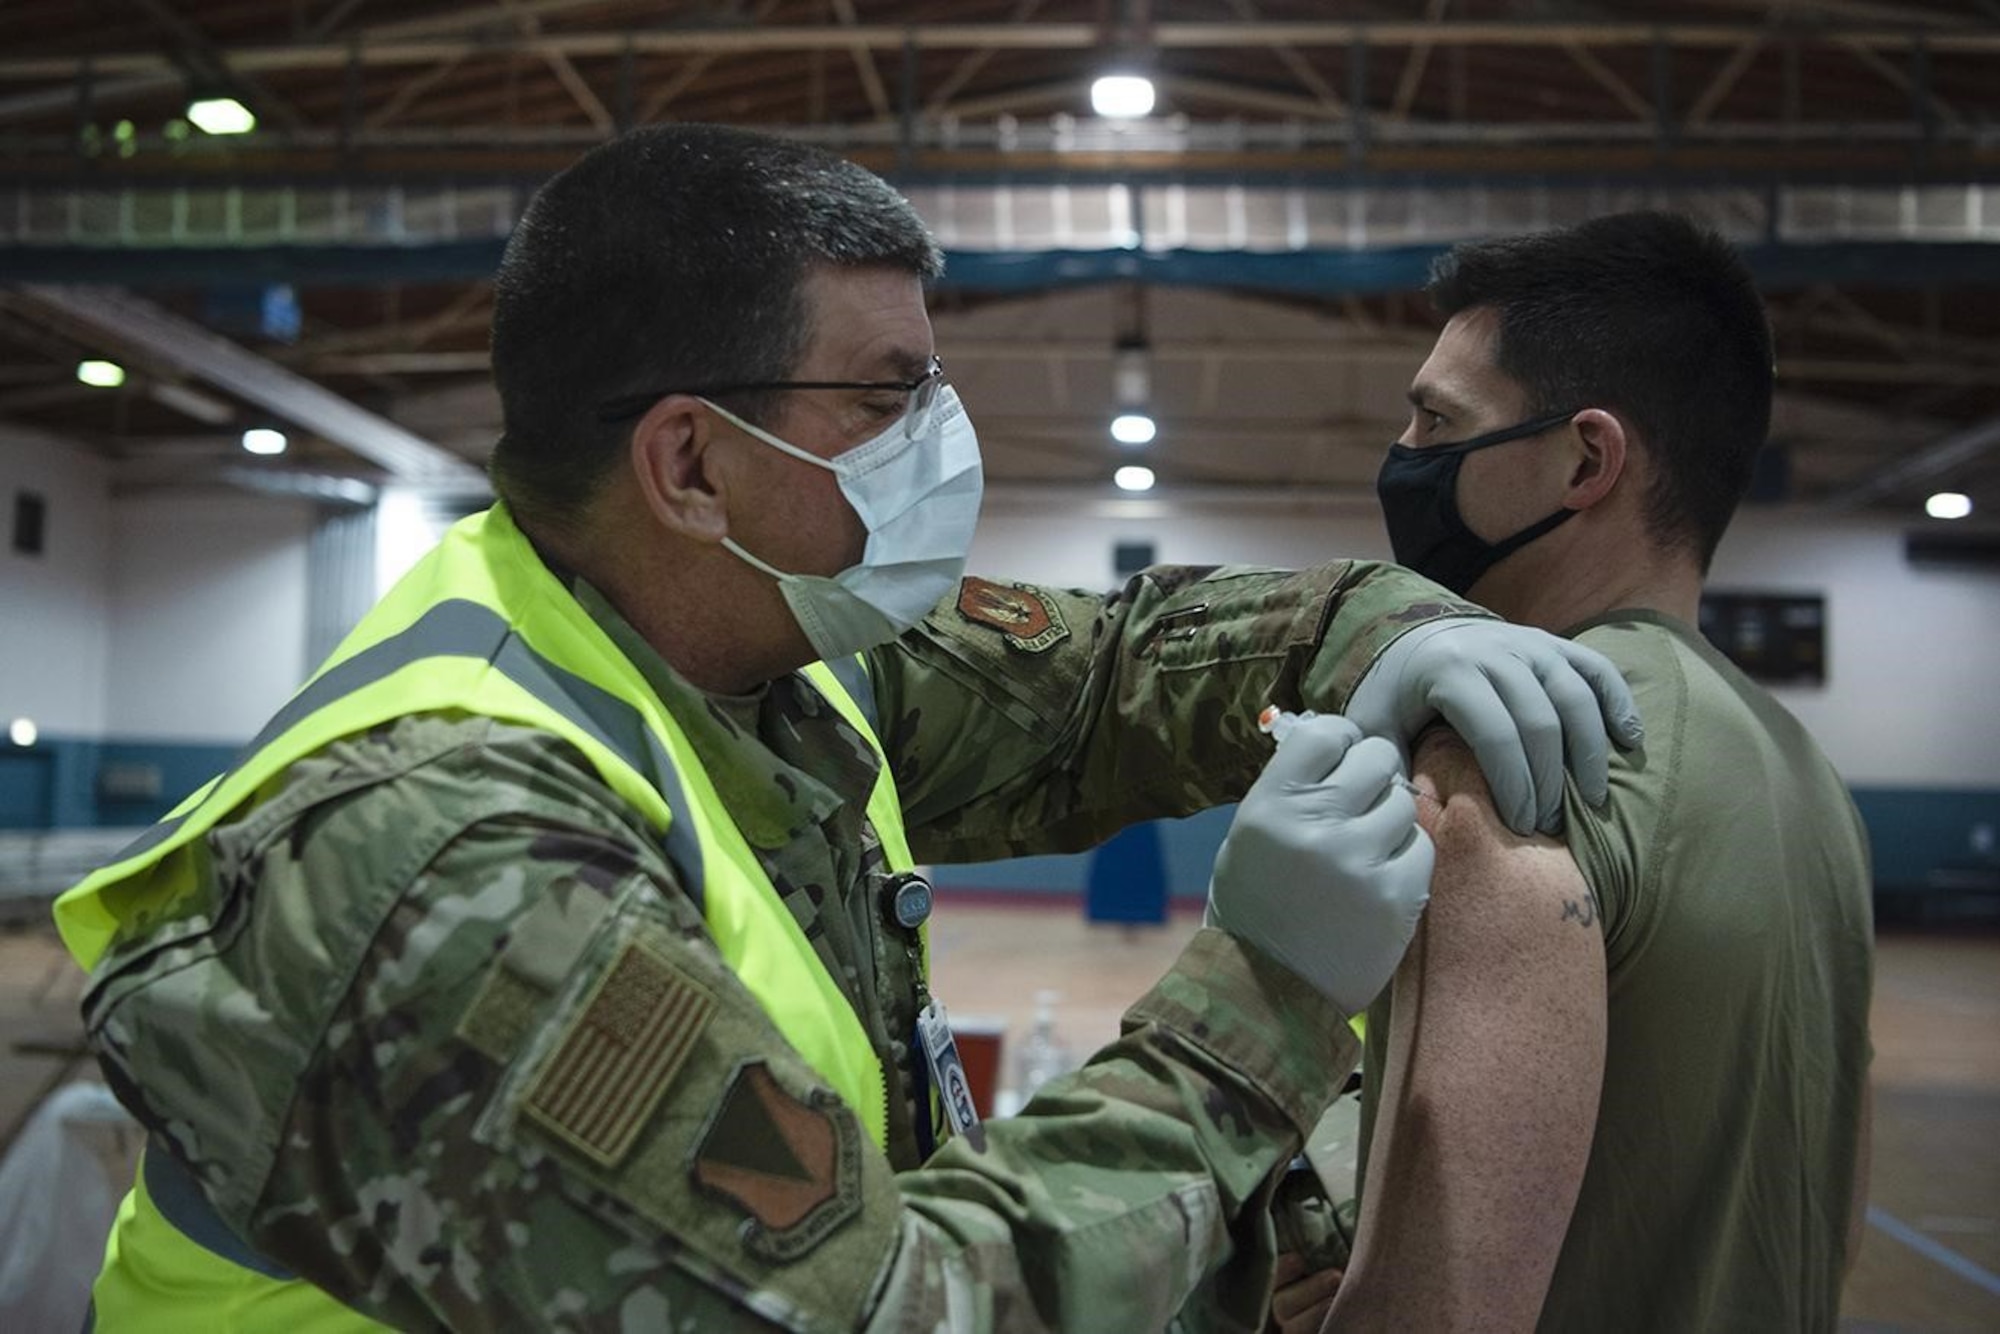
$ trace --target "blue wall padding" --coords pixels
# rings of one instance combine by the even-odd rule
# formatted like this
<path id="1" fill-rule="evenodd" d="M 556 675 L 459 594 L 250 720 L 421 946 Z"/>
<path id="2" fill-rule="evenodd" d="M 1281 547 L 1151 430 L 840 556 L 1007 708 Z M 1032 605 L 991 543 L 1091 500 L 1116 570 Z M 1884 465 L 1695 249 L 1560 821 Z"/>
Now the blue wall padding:
<path id="1" fill-rule="evenodd" d="M 56 827 L 86 827 L 98 825 L 95 786 L 101 759 L 102 743 L 92 740 L 59 738 L 51 744 L 55 763 L 54 809 L 51 823 Z"/>
<path id="2" fill-rule="evenodd" d="M 1029 857 L 1003 861 L 935 867 L 934 878 L 941 889 L 1012 891 L 1080 896 L 1087 890 L 1092 854 Z M 1205 899 L 1215 853 L 1227 831 L 1234 809 L 1232 804 L 1182 819 L 1153 822 L 1158 837 L 1167 892 L 1169 899 Z"/>
<path id="3" fill-rule="evenodd" d="M 498 238 L 402 244 L 199 246 L 14 245 L 0 248 L 0 281 L 117 283 L 139 287 L 250 282 L 311 284 L 469 281 L 491 277 L 505 244 Z M 1199 286 L 1335 294 L 1417 290 L 1443 244 L 1272 252 L 1134 249 L 1003 251 L 953 250 L 940 288 L 1002 292 L 1131 281 L 1170 286 Z M 1762 288 L 1785 291 L 1817 283 L 1859 283 L 1908 290 L 1943 283 L 2000 283 L 2000 246 L 1976 242 L 1835 242 L 1746 244 L 1740 250 Z"/>
<path id="4" fill-rule="evenodd" d="M 1872 843 L 1876 888 L 1885 893 L 1923 892 L 1965 882 L 1966 873 L 2000 875 L 2000 789 L 1928 789 L 1869 787 L 1852 790 Z M 1085 891 L 1090 863 L 1088 854 L 936 868 L 935 881 L 944 889 L 1037 891 L 1080 895 Z M 1158 822 L 1171 898 L 1204 897 L 1214 856 L 1227 830 L 1233 807 L 1223 807 L 1183 820 Z M 1975 841 L 1982 824 L 1988 831 L 1987 851 L 1981 852 Z"/>
<path id="5" fill-rule="evenodd" d="M 1167 920 L 1168 895 L 1163 842 L 1156 823 L 1147 822 L 1125 828 L 1089 854 L 1089 869 L 1086 880 L 1085 917 L 1092 922 L 1161 923 Z"/>
<path id="6" fill-rule="evenodd" d="M 52 771 L 46 817 L 37 828 L 139 827 L 159 819 L 189 793 L 226 768 L 241 749 L 234 745 L 110 740 L 101 741 L 42 735 L 31 750 L 46 757 Z M 158 772 L 157 797 L 118 798 L 101 790 L 98 782 L 107 765 L 146 766 Z M 0 792 L 0 814 L 13 808 L 6 794 Z M 0 828 L 22 828 L 23 824 L 0 819 Z M 0 783 L 6 783 L 6 771 L 0 769 Z"/>
<path id="7" fill-rule="evenodd" d="M 34 749 L 49 763 L 0 767 L 0 784 L 36 782 L 32 804 L 26 792 L 0 791 L 0 814 L 33 805 L 45 810 L 47 828 L 135 826 L 152 822 L 233 761 L 238 749 L 229 745 L 42 736 Z M 2000 876 L 2000 788 L 1898 788 L 1870 786 L 1852 790 L 1871 837 L 1877 890 L 1889 893 L 1922 892 Z M 1212 864 L 1233 813 L 1233 805 L 1179 820 L 1156 821 L 1125 844 L 1112 843 L 1103 873 L 1127 878 L 1151 895 L 1154 882 L 1164 883 L 1168 899 L 1204 898 Z M 1092 853 L 937 867 L 935 877 L 941 888 L 1085 896 L 1091 885 Z M 117 799 L 100 790 L 99 777 L 107 765 L 150 766 L 159 774 L 158 797 Z"/>
<path id="8" fill-rule="evenodd" d="M 159 743 L 111 740 L 102 744 L 101 764 L 156 766 L 160 774 L 160 797 L 153 799 L 115 799 L 99 795 L 97 824 L 103 826 L 128 826 L 148 824 L 162 817 L 190 793 L 229 767 L 241 749 L 237 746 L 189 743 Z"/>
<path id="9" fill-rule="evenodd" d="M 0 745 L 0 828 L 42 827 L 50 822 L 54 773 L 53 756 L 40 748 L 24 749 Z"/>
<path id="10" fill-rule="evenodd" d="M 1853 790 L 1854 800 L 1870 833 L 1877 892 L 1921 892 L 1980 875 L 2000 877 L 2000 790 L 1974 789 L 1860 788 Z"/>

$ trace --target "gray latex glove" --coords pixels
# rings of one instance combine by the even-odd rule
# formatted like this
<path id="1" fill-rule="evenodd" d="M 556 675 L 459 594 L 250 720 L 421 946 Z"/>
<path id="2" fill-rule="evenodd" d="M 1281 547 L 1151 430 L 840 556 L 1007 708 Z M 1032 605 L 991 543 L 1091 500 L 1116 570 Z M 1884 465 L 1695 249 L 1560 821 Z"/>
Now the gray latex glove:
<path id="1" fill-rule="evenodd" d="M 1215 862 L 1206 921 L 1247 941 L 1307 981 L 1349 1016 L 1370 1004 L 1394 973 L 1427 902 L 1435 849 L 1417 823 L 1415 799 L 1398 781 L 1404 767 L 1395 746 L 1381 738 L 1363 739 L 1360 729 L 1337 715 L 1300 719 L 1242 800 Z"/>
<path id="2" fill-rule="evenodd" d="M 1492 792 L 1498 815 L 1517 833 L 1554 832 L 1561 829 L 1565 758 L 1585 801 L 1600 806 L 1608 795 L 1608 737 L 1627 749 L 1643 740 L 1643 729 L 1630 691 L 1610 660 L 1588 648 L 1537 629 L 1481 618 L 1457 617 L 1422 624 L 1401 635 L 1379 656 L 1354 690 L 1345 715 L 1370 735 L 1390 738 L 1405 750 L 1423 728 L 1441 717 L 1471 748 Z"/>

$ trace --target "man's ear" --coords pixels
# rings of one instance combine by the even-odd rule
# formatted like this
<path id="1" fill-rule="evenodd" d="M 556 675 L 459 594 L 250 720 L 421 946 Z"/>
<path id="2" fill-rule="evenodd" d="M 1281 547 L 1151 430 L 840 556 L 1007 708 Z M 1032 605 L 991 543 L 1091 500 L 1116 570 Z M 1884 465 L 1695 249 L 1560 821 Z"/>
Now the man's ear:
<path id="1" fill-rule="evenodd" d="M 1611 493 L 1625 471 L 1631 442 L 1623 423 L 1614 415 L 1601 409 L 1591 408 L 1578 413 L 1569 423 L 1578 445 L 1562 502 L 1565 507 L 1574 510 L 1589 509 Z"/>
<path id="2" fill-rule="evenodd" d="M 718 542 L 727 535 L 726 486 L 713 451 L 712 416 L 698 399 L 685 394 L 666 397 L 654 404 L 634 427 L 629 448 L 630 464 L 646 507 L 655 521 L 674 532 L 697 540 Z"/>

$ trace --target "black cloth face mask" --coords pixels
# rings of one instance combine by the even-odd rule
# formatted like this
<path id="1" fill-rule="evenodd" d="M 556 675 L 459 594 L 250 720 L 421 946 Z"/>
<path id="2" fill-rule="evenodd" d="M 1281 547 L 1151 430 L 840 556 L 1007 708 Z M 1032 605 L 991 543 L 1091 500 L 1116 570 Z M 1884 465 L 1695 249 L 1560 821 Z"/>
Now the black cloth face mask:
<path id="1" fill-rule="evenodd" d="M 1463 458 L 1473 452 L 1540 434 L 1572 418 L 1574 411 L 1542 416 L 1457 443 L 1420 448 L 1392 443 L 1377 476 L 1377 491 L 1396 562 L 1462 596 L 1495 563 L 1573 517 L 1576 511 L 1565 507 L 1497 543 L 1489 543 L 1472 532 L 1462 518 L 1456 498 L 1457 480 Z"/>

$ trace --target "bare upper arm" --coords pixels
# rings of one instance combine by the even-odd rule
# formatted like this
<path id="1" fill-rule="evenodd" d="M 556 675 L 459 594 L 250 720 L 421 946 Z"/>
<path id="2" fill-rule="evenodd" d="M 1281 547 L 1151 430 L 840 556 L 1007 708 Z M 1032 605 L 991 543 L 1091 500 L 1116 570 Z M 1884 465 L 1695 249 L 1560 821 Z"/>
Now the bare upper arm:
<path id="1" fill-rule="evenodd" d="M 1446 891 L 1444 914 L 1456 922 L 1470 921 L 1520 934 L 1551 948 L 1575 943 L 1569 936 L 1552 937 L 1540 928 L 1552 907 L 1556 921 L 1594 930 L 1598 926 L 1597 901 L 1565 845 L 1553 838 L 1520 836 L 1507 828 L 1496 813 L 1487 784 L 1469 748 L 1451 732 L 1435 729 L 1421 740 L 1413 764 L 1421 821 L 1439 847 L 1439 882 Z M 1439 907 L 1434 884 L 1433 919 Z"/>
<path id="2" fill-rule="evenodd" d="M 1593 896 L 1565 847 L 1551 840 L 1516 836 L 1500 822 L 1469 750 L 1447 733 L 1422 744 L 1416 760 L 1421 817 L 1439 852 L 1425 923 L 1395 982 L 1393 1013 L 1356 1256 L 1334 1312 L 1335 1328 L 1531 1329 L 1541 1307 L 1588 1159 L 1604 1060 L 1605 984 L 1603 944 Z"/>

